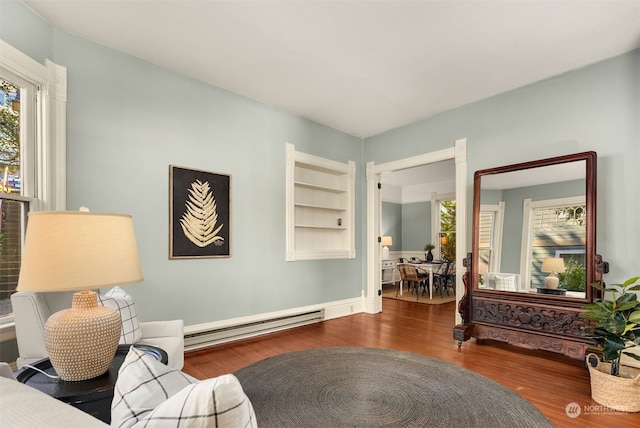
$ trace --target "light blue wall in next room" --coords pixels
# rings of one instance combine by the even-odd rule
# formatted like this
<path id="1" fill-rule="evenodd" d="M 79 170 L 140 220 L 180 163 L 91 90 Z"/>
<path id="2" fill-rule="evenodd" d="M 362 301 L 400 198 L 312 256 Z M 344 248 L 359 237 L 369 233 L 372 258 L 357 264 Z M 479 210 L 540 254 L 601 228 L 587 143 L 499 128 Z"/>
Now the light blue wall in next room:
<path id="1" fill-rule="evenodd" d="M 402 226 L 402 204 L 387 202 L 382 202 L 381 211 L 381 225 L 380 236 L 391 236 L 392 238 L 393 245 L 389 247 L 389 251 L 402 251 L 403 247 Z"/>
<path id="2" fill-rule="evenodd" d="M 431 202 L 421 202 L 400 204 L 388 202 L 382 202 L 381 225 L 381 236 L 390 235 L 393 239 L 393 244 L 390 248 L 390 251 L 423 251 L 424 245 L 431 241 Z"/>

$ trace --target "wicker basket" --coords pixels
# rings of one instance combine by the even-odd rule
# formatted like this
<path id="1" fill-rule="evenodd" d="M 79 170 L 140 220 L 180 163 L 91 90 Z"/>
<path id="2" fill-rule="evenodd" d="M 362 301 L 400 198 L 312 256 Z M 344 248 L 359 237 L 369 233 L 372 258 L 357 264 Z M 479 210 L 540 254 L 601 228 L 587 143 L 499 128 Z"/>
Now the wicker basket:
<path id="1" fill-rule="evenodd" d="M 621 377 L 613 376 L 610 373 L 611 363 L 602 362 L 595 354 L 590 354 L 587 358 L 591 382 L 591 391 L 592 399 L 598 403 L 611 409 L 628 412 L 640 412 L 640 369 L 620 365 L 620 371 Z M 589 361 L 598 361 L 594 368 Z"/>

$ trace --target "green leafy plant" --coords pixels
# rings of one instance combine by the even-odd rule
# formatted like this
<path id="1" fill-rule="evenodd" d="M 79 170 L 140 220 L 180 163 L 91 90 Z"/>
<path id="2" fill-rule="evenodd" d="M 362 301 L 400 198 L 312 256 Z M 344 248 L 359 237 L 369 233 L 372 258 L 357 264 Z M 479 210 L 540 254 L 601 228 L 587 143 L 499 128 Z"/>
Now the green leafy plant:
<path id="1" fill-rule="evenodd" d="M 565 265 L 565 272 L 558 274 L 558 276 L 560 283 L 560 288 L 564 288 L 568 291 L 573 291 L 584 292 L 586 287 L 585 269 L 580 263 L 570 258 Z"/>
<path id="2" fill-rule="evenodd" d="M 587 328 L 593 331 L 590 337 L 596 340 L 598 346 L 591 347 L 602 351 L 604 361 L 611 361 L 611 375 L 619 376 L 620 359 L 623 354 L 640 361 L 640 356 L 623 350 L 640 345 L 640 302 L 637 294 L 633 291 L 640 291 L 640 283 L 636 284 L 640 278 L 640 275 L 627 280 L 622 284 L 614 284 L 605 288 L 597 282 L 591 285 L 604 293 L 609 291 L 613 298 L 609 300 L 602 298 L 595 299 L 593 303 L 582 306 L 587 310 L 580 315 L 584 318 L 592 320 L 593 324 Z"/>
<path id="3" fill-rule="evenodd" d="M 431 243 L 429 243 L 424 246 L 424 251 L 426 252 L 431 251 L 435 249 L 435 245 Z"/>

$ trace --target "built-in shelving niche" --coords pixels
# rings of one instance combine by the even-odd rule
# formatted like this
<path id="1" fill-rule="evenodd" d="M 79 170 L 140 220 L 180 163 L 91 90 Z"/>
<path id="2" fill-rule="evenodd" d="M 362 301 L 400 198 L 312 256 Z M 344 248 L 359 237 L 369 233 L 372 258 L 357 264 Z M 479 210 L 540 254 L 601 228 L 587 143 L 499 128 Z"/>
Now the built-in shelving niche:
<path id="1" fill-rule="evenodd" d="M 355 161 L 343 163 L 296 151 L 294 145 L 287 143 L 286 176 L 286 261 L 321 259 L 355 258 Z"/>

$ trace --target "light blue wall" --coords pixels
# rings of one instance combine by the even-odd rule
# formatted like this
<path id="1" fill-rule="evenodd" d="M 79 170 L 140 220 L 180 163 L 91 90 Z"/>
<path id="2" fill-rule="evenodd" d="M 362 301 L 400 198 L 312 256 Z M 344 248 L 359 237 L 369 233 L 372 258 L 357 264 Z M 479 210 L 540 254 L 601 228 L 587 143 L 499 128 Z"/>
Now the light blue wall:
<path id="1" fill-rule="evenodd" d="M 418 202 L 416 203 L 410 203 L 402 204 L 402 217 L 403 251 L 423 251 L 425 244 L 431 242 L 431 202 Z"/>
<path id="2" fill-rule="evenodd" d="M 381 236 L 390 235 L 393 237 L 393 244 L 390 248 L 391 251 L 423 251 L 425 244 L 429 243 L 431 238 L 431 202 L 426 202 L 399 204 L 386 202 L 382 202 L 381 224 Z"/>
<path id="3" fill-rule="evenodd" d="M 473 172 L 481 169 L 584 151 L 596 151 L 598 155 L 597 251 L 611 264 L 611 273 L 604 277 L 609 282 L 619 282 L 629 277 L 639 274 L 640 241 L 640 181 L 638 165 L 640 160 L 640 49 L 630 53 L 447 112 L 422 121 L 365 140 L 365 161 L 383 163 L 453 146 L 456 139 L 467 138 L 467 156 L 468 230 L 471 231 L 472 188 Z M 470 233 L 467 238 L 470 249 Z"/>
<path id="4" fill-rule="evenodd" d="M 21 2 L 16 0 L 2 0 L 0 3 L 0 37 L 6 42 L 19 49 L 24 53 L 40 63 L 44 63 L 45 59 L 52 59 L 53 55 L 52 51 L 53 45 L 53 28 L 47 23 L 34 13 Z"/>
<path id="5" fill-rule="evenodd" d="M 145 281 L 126 288 L 136 299 L 138 311 L 143 320 L 182 318 L 189 325 L 299 307 L 361 296 L 364 287 L 362 229 L 363 183 L 362 140 L 188 78 L 90 42 L 54 28 L 48 33 L 42 30 L 42 23 L 16 4 L 6 7 L 2 2 L 2 19 L 12 23 L 11 28 L 1 28 L 0 37 L 42 61 L 41 54 L 68 69 L 67 141 L 67 209 L 74 210 L 83 205 L 97 211 L 129 213 L 133 216 Z M 285 142 L 295 144 L 298 150 L 339 161 L 356 160 L 358 186 L 356 192 L 356 259 L 342 260 L 285 262 Z M 231 259 L 168 260 L 169 164 L 231 174 Z"/>
<path id="6" fill-rule="evenodd" d="M 386 202 L 382 202 L 381 211 L 381 231 L 380 236 L 391 236 L 393 241 L 393 245 L 389 247 L 389 251 L 401 251 L 403 248 L 402 223 L 402 204 Z"/>
<path id="7" fill-rule="evenodd" d="M 468 138 L 468 229 L 471 221 L 472 178 L 475 170 L 575 152 L 598 151 L 598 202 L 597 249 L 611 264 L 612 273 L 605 278 L 616 283 L 638 272 L 640 225 L 640 183 L 637 166 L 640 162 L 640 50 L 437 115 L 432 118 L 361 141 L 345 134 L 187 78 L 70 35 L 47 25 L 22 4 L 11 0 L 0 2 L 0 37 L 42 63 L 45 57 L 68 68 L 68 209 L 87 204 L 95 211 L 113 211 L 133 214 L 146 281 L 130 287 L 144 320 L 182 318 L 189 325 L 359 296 L 365 285 L 364 232 L 366 228 L 364 164 L 369 161 L 381 163 L 451 147 L 456 139 Z M 341 161 L 357 161 L 356 236 L 357 260 L 285 262 L 284 173 L 284 142 L 294 143 L 299 150 Z M 232 174 L 232 258 L 168 261 L 168 168 L 170 164 Z"/>

